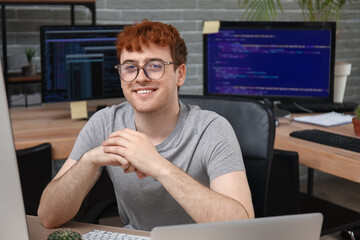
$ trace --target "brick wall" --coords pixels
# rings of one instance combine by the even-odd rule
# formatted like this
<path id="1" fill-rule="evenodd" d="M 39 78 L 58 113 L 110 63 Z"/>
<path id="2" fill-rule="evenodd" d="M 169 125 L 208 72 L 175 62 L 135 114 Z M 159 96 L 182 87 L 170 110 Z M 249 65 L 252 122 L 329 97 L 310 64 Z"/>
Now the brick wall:
<path id="1" fill-rule="evenodd" d="M 188 94 L 202 94 L 203 73 L 202 66 L 203 59 L 202 52 L 202 20 L 240 20 L 243 10 L 239 9 L 238 0 L 183 0 L 179 1 L 171 0 L 96 0 L 97 24 L 128 24 L 145 18 L 162 21 L 172 24 L 179 29 L 187 44 L 189 53 L 186 84 L 181 89 L 181 93 Z M 15 54 L 31 47 L 36 49 L 39 63 L 39 25 L 53 25 L 70 24 L 70 7 L 66 6 L 34 5 L 17 6 L 8 6 L 6 11 L 8 36 L 8 55 Z M 354 4 L 344 12 L 343 18 L 338 24 L 341 33 L 337 42 L 336 61 L 347 61 L 352 63 L 352 72 L 348 80 L 345 96 L 345 100 L 360 102 L 360 2 Z M 278 21 L 303 20 L 301 12 L 294 1 L 283 1 L 284 12 L 279 15 Z M 83 6 L 76 6 L 76 24 L 91 24 L 91 12 Z"/>

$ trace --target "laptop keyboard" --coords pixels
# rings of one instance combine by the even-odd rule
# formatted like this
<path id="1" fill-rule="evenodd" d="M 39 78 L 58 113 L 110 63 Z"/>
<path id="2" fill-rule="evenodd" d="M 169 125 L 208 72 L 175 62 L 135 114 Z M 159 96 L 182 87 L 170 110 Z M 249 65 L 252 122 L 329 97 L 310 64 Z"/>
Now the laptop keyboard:
<path id="1" fill-rule="evenodd" d="M 82 235 L 83 240 L 150 240 L 150 237 L 148 237 L 137 235 L 133 235 L 121 233 L 112 232 L 97 230 L 93 230 L 89 232 Z"/>

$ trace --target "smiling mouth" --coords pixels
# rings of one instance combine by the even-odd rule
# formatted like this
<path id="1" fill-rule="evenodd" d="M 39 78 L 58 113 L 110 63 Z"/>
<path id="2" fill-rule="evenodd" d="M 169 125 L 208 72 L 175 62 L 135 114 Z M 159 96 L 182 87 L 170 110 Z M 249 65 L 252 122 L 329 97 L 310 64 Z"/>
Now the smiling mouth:
<path id="1" fill-rule="evenodd" d="M 141 90 L 135 91 L 139 94 L 148 94 L 153 92 L 155 90 L 151 90 L 147 89 L 148 90 Z"/>

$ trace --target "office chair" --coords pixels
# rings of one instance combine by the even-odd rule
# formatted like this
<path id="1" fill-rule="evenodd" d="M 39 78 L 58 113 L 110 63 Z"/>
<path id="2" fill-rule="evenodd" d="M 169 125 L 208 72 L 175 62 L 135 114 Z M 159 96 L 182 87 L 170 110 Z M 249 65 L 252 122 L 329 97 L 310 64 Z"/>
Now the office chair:
<path id="1" fill-rule="evenodd" d="M 36 216 L 40 200 L 41 195 L 44 189 L 51 180 L 52 176 L 51 173 L 52 167 L 52 149 L 50 143 L 45 143 L 36 146 L 20 150 L 16 150 L 17 159 L 20 178 L 26 214 Z"/>
<path id="2" fill-rule="evenodd" d="M 203 109 L 214 111 L 228 120 L 233 127 L 241 147 L 249 184 L 251 191 L 255 214 L 256 217 L 264 217 L 267 213 L 267 204 L 269 179 L 272 160 L 275 134 L 275 123 L 272 111 L 266 105 L 254 100 L 217 98 L 200 96 L 180 96 L 180 100 L 186 104 L 197 105 Z"/>
<path id="3" fill-rule="evenodd" d="M 299 194 L 300 190 L 299 171 L 299 157 L 297 152 L 293 151 L 289 151 L 274 149 L 273 158 L 271 166 L 269 181 L 267 203 L 266 216 L 274 216 L 294 214 L 299 214 Z"/>
<path id="4" fill-rule="evenodd" d="M 116 198 L 113 185 L 111 180 L 108 174 L 106 169 L 104 169 L 101 174 L 98 180 L 91 190 L 84 199 L 82 204 L 78 212 L 74 218 L 75 221 L 83 222 L 88 223 L 98 224 L 100 219 L 108 217 L 119 216 Z"/>

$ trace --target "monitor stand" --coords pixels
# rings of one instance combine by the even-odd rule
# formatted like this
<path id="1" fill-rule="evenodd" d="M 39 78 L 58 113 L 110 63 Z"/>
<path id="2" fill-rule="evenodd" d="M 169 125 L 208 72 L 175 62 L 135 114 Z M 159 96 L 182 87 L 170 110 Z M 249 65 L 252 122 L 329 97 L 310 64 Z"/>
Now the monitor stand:
<path id="1" fill-rule="evenodd" d="M 281 118 L 286 118 L 290 117 L 291 113 L 290 111 L 282 109 L 273 109 L 274 115 L 274 116 L 276 119 Z"/>
<path id="2" fill-rule="evenodd" d="M 275 108 L 275 106 L 274 102 L 266 98 L 265 100 L 264 98 L 264 104 L 266 105 L 273 111 L 274 117 L 277 121 L 278 118 L 286 118 L 290 117 L 291 113 L 290 111 L 282 109 Z"/>

